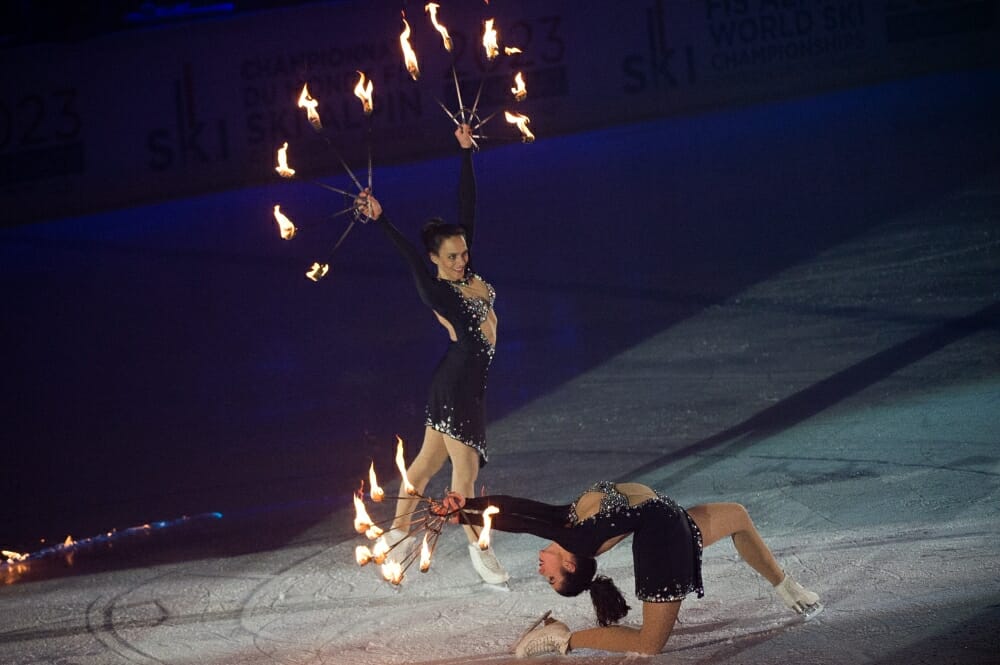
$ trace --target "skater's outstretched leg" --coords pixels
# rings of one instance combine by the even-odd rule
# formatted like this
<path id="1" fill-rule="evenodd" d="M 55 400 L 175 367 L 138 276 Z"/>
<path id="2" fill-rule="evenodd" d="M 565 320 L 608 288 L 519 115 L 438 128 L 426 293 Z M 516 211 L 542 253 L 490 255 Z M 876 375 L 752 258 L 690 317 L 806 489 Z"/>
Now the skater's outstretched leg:
<path id="1" fill-rule="evenodd" d="M 704 548 L 727 536 L 731 537 L 737 551 L 746 562 L 772 584 L 784 603 L 793 610 L 808 617 L 817 613 L 821 608 L 818 595 L 804 588 L 786 575 L 759 534 L 744 506 L 736 503 L 711 503 L 693 507 L 687 511 L 697 524 L 702 533 Z"/>

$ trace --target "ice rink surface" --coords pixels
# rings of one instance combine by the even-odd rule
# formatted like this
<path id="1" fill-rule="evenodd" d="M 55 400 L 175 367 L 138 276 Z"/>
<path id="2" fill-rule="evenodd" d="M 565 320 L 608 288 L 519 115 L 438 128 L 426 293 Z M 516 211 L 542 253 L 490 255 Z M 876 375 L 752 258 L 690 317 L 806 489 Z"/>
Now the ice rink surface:
<path id="1" fill-rule="evenodd" d="M 489 491 L 567 503 L 595 479 L 632 480 L 656 487 L 688 506 L 711 501 L 741 501 L 787 571 L 821 596 L 826 611 L 806 623 L 790 612 L 726 541 L 704 551 L 705 598 L 684 600 L 677 628 L 661 654 L 651 657 L 582 651 L 534 662 L 772 664 L 1000 663 L 1000 167 L 995 136 L 996 72 L 894 84 L 692 119 L 674 119 L 558 140 L 517 178 L 543 218 L 561 226 L 503 246 L 530 256 L 495 269 L 501 319 L 489 461 L 479 478 Z M 536 573 L 538 538 L 497 533 L 494 548 L 513 576 L 502 591 L 480 584 L 457 527 L 445 530 L 428 573 L 411 569 L 398 589 L 353 562 L 357 537 L 343 499 L 368 468 L 346 452 L 337 464 L 308 457 L 335 454 L 318 446 L 297 452 L 300 496 L 286 461 L 261 471 L 241 508 L 216 512 L 225 493 L 196 490 L 225 484 L 212 474 L 178 473 L 179 494 L 194 496 L 184 518 L 4 568 L 0 590 L 0 662 L 13 665 L 226 664 L 510 663 L 509 646 L 526 625 L 547 609 L 574 629 L 594 625 L 588 599 L 558 597 Z M 648 225 L 695 224 L 700 214 L 734 214 L 744 209 L 759 235 L 774 214 L 774 234 L 753 241 L 734 230 L 717 242 L 714 266 L 692 260 L 673 275 L 670 257 L 692 248 L 649 248 L 654 237 L 620 231 L 636 217 Z M 582 192 L 605 177 L 550 171 L 583 144 L 603 158 L 576 168 L 615 173 L 605 205 L 618 213 L 609 234 L 587 221 Z M 269 194 L 244 190 L 172 205 L 189 228 L 218 209 L 247 219 Z M 141 230 L 128 237 L 126 218 L 171 212 L 127 211 L 87 220 L 110 257 L 142 245 Z M 120 500 L 95 504 L 90 516 L 120 530 L 137 524 L 122 504 L 152 519 L 181 517 L 155 511 L 123 480 Z M 626 625 L 641 619 L 627 542 L 600 558 L 598 571 L 615 579 L 633 606 Z M 19 256 L 25 246 L 53 249 L 57 232 L 43 226 L 3 232 L 4 257 Z M 481 197 L 502 208 L 487 181 L 518 158 L 505 150 L 480 156 Z M 207 228 L 170 250 L 192 262 L 216 260 L 191 250 L 201 240 L 223 247 L 228 239 Z M 215 277 L 254 265 L 255 239 L 241 239 Z M 866 219 L 839 232 L 828 226 L 835 205 Z M 220 449 L 235 470 L 242 462 L 238 444 L 216 426 Z M 399 370 L 419 397 L 426 367 Z M 392 478 L 391 439 L 382 436 L 382 476 Z M 56 496 L 71 505 L 72 490 L 34 487 L 36 497 Z M 30 284 L 29 268 L 14 270 L 7 261 L 7 282 Z M 345 403 L 353 389 L 349 377 L 331 387 Z M 574 222 L 595 234 L 584 242 L 565 231 Z M 724 139 L 737 146 L 710 159 L 703 154 Z M 337 487 L 327 499 L 308 491 L 313 482 Z M 378 320 L 360 318 L 364 333 L 378 340 Z M 574 325 L 546 327 L 542 309 Z M 408 167 L 397 167 L 385 180 L 404 183 Z M 728 184 L 718 196 L 739 206 L 710 201 L 717 182 Z M 89 524 L 73 534 L 77 540 L 100 533 Z M 387 271 L 376 279 L 395 284 L 406 276 Z M 586 362 L 566 368 L 575 346 Z M 542 192 L 550 181 L 561 198 L 553 202 Z M 136 475 L 123 463 L 109 478 Z M 867 147 L 872 155 L 832 159 Z M 271 260 L 269 276 L 291 268 Z M 448 480 L 444 473 L 431 484 L 440 493 Z"/>

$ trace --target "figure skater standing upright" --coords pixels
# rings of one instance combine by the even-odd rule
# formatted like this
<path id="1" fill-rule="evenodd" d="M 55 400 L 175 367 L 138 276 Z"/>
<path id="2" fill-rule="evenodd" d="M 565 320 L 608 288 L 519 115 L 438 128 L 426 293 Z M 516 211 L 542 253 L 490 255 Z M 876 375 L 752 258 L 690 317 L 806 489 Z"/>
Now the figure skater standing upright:
<path id="1" fill-rule="evenodd" d="M 463 153 L 459 189 L 459 224 L 449 224 L 438 218 L 432 219 L 423 226 L 422 239 L 427 255 L 436 268 L 436 274 L 429 273 L 421 255 L 386 218 L 378 201 L 366 191 L 358 198 L 358 207 L 381 228 L 409 265 L 420 298 L 434 313 L 451 340 L 448 349 L 434 372 L 426 408 L 425 432 L 420 451 L 406 472 L 411 482 L 421 494 L 431 478 L 450 459 L 452 467 L 451 489 L 471 497 L 480 467 L 488 461 L 485 427 L 485 398 L 488 370 L 494 355 L 497 335 L 497 317 L 493 307 L 496 295 L 493 287 L 470 268 L 470 253 L 475 227 L 476 185 L 472 162 L 473 142 L 471 127 L 464 123 L 454 132 Z M 485 583 L 502 584 L 510 577 L 491 549 L 484 552 L 476 546 L 477 536 L 472 527 L 466 527 L 472 564 Z M 416 507 L 413 499 L 398 499 L 392 530 L 386 534 L 387 543 L 394 545 L 407 536 L 410 522 L 409 515 Z"/>

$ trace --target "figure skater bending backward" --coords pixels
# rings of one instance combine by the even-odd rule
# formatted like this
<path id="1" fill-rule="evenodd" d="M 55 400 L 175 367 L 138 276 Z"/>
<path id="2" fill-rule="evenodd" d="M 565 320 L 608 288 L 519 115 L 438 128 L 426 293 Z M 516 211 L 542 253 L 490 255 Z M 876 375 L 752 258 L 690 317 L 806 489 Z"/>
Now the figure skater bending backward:
<path id="1" fill-rule="evenodd" d="M 409 265 L 420 298 L 434 313 L 452 341 L 433 375 L 426 410 L 425 433 L 420 451 L 406 472 L 410 480 L 420 494 L 448 459 L 452 466 L 451 489 L 471 497 L 480 467 L 488 461 L 485 427 L 485 398 L 488 370 L 494 355 L 497 333 L 497 317 L 493 307 L 496 295 L 493 287 L 471 269 L 470 254 L 475 224 L 476 186 L 472 161 L 473 138 L 469 124 L 457 127 L 455 135 L 462 150 L 462 162 L 459 186 L 459 224 L 449 224 L 436 217 L 423 226 L 422 237 L 427 255 L 436 268 L 436 275 L 429 272 L 421 255 L 386 217 L 379 202 L 366 192 L 359 197 L 357 206 L 381 228 Z M 475 545 L 478 536 L 472 527 L 466 527 L 473 567 L 487 584 L 503 584 L 510 577 L 491 549 L 484 552 Z M 398 499 L 393 527 L 386 535 L 387 543 L 394 545 L 407 537 L 410 525 L 409 514 L 416 508 L 415 499 Z M 398 496 L 406 496 L 402 488 Z"/>
<path id="2" fill-rule="evenodd" d="M 468 498 L 451 491 L 438 508 L 469 524 L 482 524 L 481 511 L 491 504 L 500 509 L 492 518 L 493 529 L 531 534 L 554 541 L 539 552 L 538 571 L 560 595 L 575 596 L 588 589 L 595 608 L 599 627 L 572 632 L 563 622 L 551 620 L 526 633 L 515 647 L 517 657 L 587 648 L 614 652 L 659 653 L 671 634 L 682 601 L 688 593 L 704 594 L 701 570 L 702 549 L 730 536 L 741 558 L 773 585 L 778 596 L 790 608 L 808 618 L 822 610 L 817 593 L 805 589 L 784 572 L 761 537 L 743 506 L 736 503 L 708 503 L 686 510 L 670 498 L 642 484 L 604 481 L 592 485 L 570 505 L 551 505 L 527 499 L 503 495 Z M 642 627 L 613 626 L 631 609 L 610 578 L 596 574 L 596 557 L 612 548 L 631 533 L 636 595 L 642 602 Z"/>

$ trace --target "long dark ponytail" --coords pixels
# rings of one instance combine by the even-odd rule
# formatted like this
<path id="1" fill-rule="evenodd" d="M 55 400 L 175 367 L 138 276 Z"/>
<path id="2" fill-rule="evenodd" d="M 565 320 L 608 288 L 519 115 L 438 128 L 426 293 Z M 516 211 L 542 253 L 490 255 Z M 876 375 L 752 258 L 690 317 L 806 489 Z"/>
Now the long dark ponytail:
<path id="1" fill-rule="evenodd" d="M 624 597 L 611 578 L 601 575 L 596 575 L 596 559 L 592 557 L 575 556 L 576 569 L 571 572 L 564 569 L 561 583 L 554 588 L 563 596 L 577 596 L 585 590 L 589 590 L 599 626 L 606 626 L 616 623 L 626 616 L 631 608 L 627 604 Z"/>

